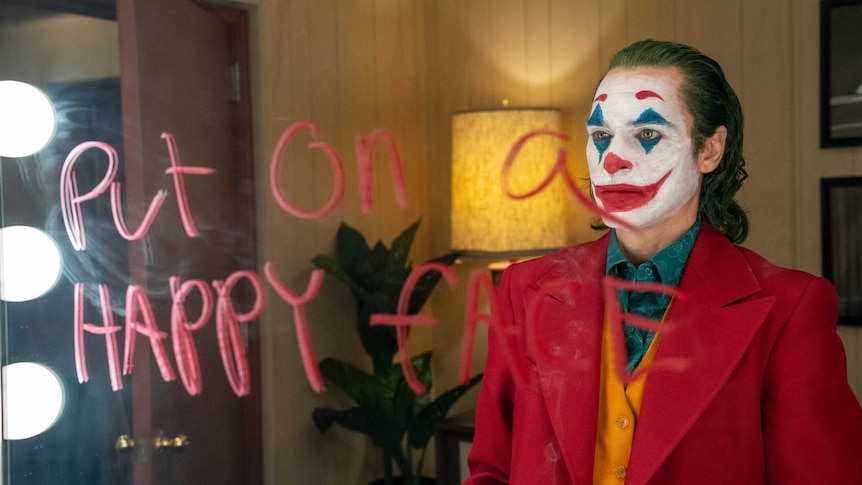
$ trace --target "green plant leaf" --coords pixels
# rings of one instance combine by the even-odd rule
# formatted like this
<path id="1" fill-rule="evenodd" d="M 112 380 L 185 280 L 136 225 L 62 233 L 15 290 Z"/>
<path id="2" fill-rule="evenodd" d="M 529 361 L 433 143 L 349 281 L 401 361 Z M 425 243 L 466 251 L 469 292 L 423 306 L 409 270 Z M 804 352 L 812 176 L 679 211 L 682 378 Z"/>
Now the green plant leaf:
<path id="1" fill-rule="evenodd" d="M 421 221 L 420 218 L 397 236 L 392 242 L 390 251 L 379 241 L 371 248 L 358 230 L 342 222 L 336 235 L 336 259 L 324 254 L 312 259 L 314 264 L 349 287 L 356 301 L 357 330 L 365 352 L 371 357 L 375 371 L 385 370 L 391 363 L 397 348 L 395 328 L 390 326 L 370 326 L 370 316 L 374 314 L 396 314 L 398 301 L 404 284 L 412 269 L 407 263 L 411 246 Z M 430 271 L 421 277 L 411 294 L 407 314 L 419 313 L 442 276 L 437 271 Z M 460 256 L 461 252 L 455 252 L 430 260 L 450 265 Z"/>
<path id="2" fill-rule="evenodd" d="M 356 407 L 344 410 L 335 410 L 328 408 L 316 408 L 313 412 L 313 421 L 319 430 L 324 433 L 334 424 L 338 424 L 350 430 L 359 432 L 368 435 L 375 447 L 389 447 L 398 446 L 403 438 L 404 430 L 395 421 L 388 417 L 361 407 Z"/>
<path id="3" fill-rule="evenodd" d="M 393 406 L 393 411 L 398 421 L 408 427 L 413 420 L 417 412 L 426 405 L 430 398 L 430 391 L 418 396 L 410 387 L 403 375 L 400 363 L 395 363 L 392 368 L 399 374 L 400 378 L 394 393 Z M 430 390 L 432 384 L 431 375 L 431 363 L 432 352 L 429 351 L 412 357 L 411 359 L 417 379 L 428 389 Z"/>
<path id="4" fill-rule="evenodd" d="M 366 293 L 373 293 L 380 279 L 379 270 L 374 262 L 371 249 L 368 245 L 363 235 L 356 229 L 342 222 L 337 232 L 335 245 L 336 253 L 336 259 L 343 270 L 355 284 L 363 288 Z"/>
<path id="5" fill-rule="evenodd" d="M 403 379 L 399 374 L 393 370 L 383 373 L 370 374 L 352 365 L 333 358 L 326 358 L 319 363 L 319 368 L 323 377 L 344 391 L 357 405 L 382 414 L 392 414 L 392 408 L 399 380 Z"/>
<path id="6" fill-rule="evenodd" d="M 419 219 L 401 233 L 392 241 L 386 268 L 386 272 L 390 274 L 401 274 L 405 268 L 409 268 L 408 260 L 411 247 L 422 219 Z M 406 280 L 406 274 L 402 277 Z"/>
<path id="7" fill-rule="evenodd" d="M 364 349 L 372 359 L 373 373 L 369 373 L 333 358 L 321 360 L 320 369 L 324 377 L 342 390 L 357 403 L 357 407 L 341 411 L 324 408 L 315 409 L 313 416 L 315 424 L 323 433 L 335 423 L 370 436 L 374 445 L 384 449 L 384 456 L 389 456 L 404 471 L 412 474 L 409 447 L 425 449 L 436 424 L 443 419 L 455 401 L 482 378 L 477 376 L 467 385 L 456 387 L 432 401 L 430 392 L 417 396 L 408 385 L 399 363 L 393 363 L 397 348 L 396 327 L 386 325 L 371 327 L 370 316 L 376 314 L 396 314 L 401 291 L 412 269 L 409 259 L 411 247 L 420 224 L 421 218 L 399 234 L 388 249 L 380 240 L 370 247 L 360 232 L 342 222 L 336 235 L 334 258 L 324 255 L 313 258 L 312 263 L 349 287 L 356 300 L 357 330 Z M 413 288 L 407 314 L 415 314 L 420 311 L 443 276 L 436 270 L 424 274 Z M 430 351 L 411 358 L 418 379 L 430 390 L 432 384 Z M 462 253 L 454 252 L 429 260 L 451 266 Z M 408 431 L 407 450 L 401 450 L 404 436 Z"/>
<path id="8" fill-rule="evenodd" d="M 441 279 L 442 275 L 436 271 L 430 271 L 423 274 L 417 282 L 411 295 L 409 305 L 409 313 L 414 314 L 418 313 L 424 305 Z M 456 251 L 430 260 L 427 262 L 438 262 L 450 266 L 464 253 L 461 251 Z"/>
<path id="9" fill-rule="evenodd" d="M 324 270 L 326 274 L 331 276 L 345 284 L 353 288 L 354 284 L 348 275 L 334 259 L 328 255 L 318 255 L 312 259 L 312 263 L 317 267 Z"/>
<path id="10" fill-rule="evenodd" d="M 445 418 L 451 407 L 459 398 L 482 379 L 482 374 L 478 374 L 470 379 L 466 384 L 457 386 L 442 394 L 422 409 L 417 415 L 412 423 L 408 432 L 408 439 L 411 446 L 418 449 L 424 448 L 427 444 L 434 432 L 437 424 Z"/>
<path id="11" fill-rule="evenodd" d="M 393 357 L 397 350 L 396 327 L 388 325 L 370 326 L 370 316 L 377 313 L 390 314 L 396 314 L 398 293 L 388 287 L 379 289 L 366 300 L 365 305 L 357 309 L 357 330 L 364 348 L 371 357 L 375 372 L 383 372 L 391 366 Z"/>

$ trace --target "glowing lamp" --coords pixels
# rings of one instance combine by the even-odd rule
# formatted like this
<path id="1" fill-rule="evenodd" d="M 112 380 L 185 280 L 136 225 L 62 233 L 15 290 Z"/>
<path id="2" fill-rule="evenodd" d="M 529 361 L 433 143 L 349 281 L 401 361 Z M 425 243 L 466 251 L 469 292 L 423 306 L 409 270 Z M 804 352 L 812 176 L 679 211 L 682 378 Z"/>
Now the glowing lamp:
<path id="1" fill-rule="evenodd" d="M 43 365 L 29 362 L 17 362 L 2 367 L 3 427 L 3 438 L 9 440 L 18 440 L 33 437 L 47 430 L 56 423 L 62 413 L 65 401 L 62 383 L 54 371 Z"/>
<path id="2" fill-rule="evenodd" d="M 62 271 L 62 260 L 60 251 L 53 239 L 41 230 L 26 226 L 8 226 L 0 229 L 0 300 L 15 302 L 29 301 L 42 296 L 51 290 L 58 281 Z"/>
<path id="3" fill-rule="evenodd" d="M 507 155 L 522 136 L 538 130 L 560 131 L 561 115 L 559 110 L 539 108 L 508 108 L 458 113 L 452 117 L 452 171 L 451 248 L 478 253 L 503 254 L 508 256 L 534 254 L 565 246 L 567 239 L 564 211 L 565 196 L 563 187 L 558 179 L 542 192 L 526 199 L 515 199 L 506 194 L 502 186 L 501 175 Z M 525 194 L 540 185 L 553 170 L 560 141 L 553 136 L 535 136 L 524 144 L 509 172 L 508 187 L 512 194 Z"/>
<path id="4" fill-rule="evenodd" d="M 13 158 L 29 156 L 39 151 L 47 145 L 53 136 L 55 128 L 55 116 L 53 106 L 49 98 L 40 90 L 33 86 L 22 82 L 6 80 L 0 82 L 0 156 Z"/>

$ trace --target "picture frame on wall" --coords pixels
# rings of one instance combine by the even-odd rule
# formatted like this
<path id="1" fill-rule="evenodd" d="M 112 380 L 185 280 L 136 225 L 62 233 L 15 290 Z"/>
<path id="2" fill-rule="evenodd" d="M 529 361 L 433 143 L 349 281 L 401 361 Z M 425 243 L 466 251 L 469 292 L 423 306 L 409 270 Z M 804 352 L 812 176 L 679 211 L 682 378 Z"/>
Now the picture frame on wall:
<path id="1" fill-rule="evenodd" d="M 832 282 L 837 291 L 839 299 L 839 310 L 838 325 L 862 325 L 862 176 L 858 177 L 826 178 L 821 179 L 821 203 L 822 253 L 823 275 Z"/>
<path id="2" fill-rule="evenodd" d="M 821 0 L 821 120 L 821 147 L 862 146 L 862 54 L 862 0 Z"/>

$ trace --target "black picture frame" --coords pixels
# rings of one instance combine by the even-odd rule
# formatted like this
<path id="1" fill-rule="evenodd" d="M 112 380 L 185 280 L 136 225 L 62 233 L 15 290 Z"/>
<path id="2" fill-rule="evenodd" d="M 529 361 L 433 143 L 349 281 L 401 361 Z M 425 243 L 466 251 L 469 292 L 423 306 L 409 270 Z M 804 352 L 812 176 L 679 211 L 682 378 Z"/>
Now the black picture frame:
<path id="1" fill-rule="evenodd" d="M 847 325 L 862 326 L 862 176 L 855 177 L 827 178 L 821 179 L 821 222 L 823 275 L 832 282 L 837 291 L 839 299 L 839 310 L 838 325 Z"/>
<path id="2" fill-rule="evenodd" d="M 862 146 L 862 58 L 859 54 L 862 50 L 862 0 L 821 0 L 821 84 L 820 88 L 821 94 L 820 108 L 821 147 L 835 147 Z"/>

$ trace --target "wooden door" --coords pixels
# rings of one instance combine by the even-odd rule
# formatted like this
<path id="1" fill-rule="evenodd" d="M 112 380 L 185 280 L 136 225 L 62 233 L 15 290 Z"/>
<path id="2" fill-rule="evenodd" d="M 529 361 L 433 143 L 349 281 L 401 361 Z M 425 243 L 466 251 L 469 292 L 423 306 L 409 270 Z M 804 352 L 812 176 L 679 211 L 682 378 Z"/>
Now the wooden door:
<path id="1" fill-rule="evenodd" d="M 119 0 L 117 14 L 119 25 L 127 207 L 137 207 L 137 216 L 128 216 L 137 225 L 150 201 L 161 189 L 168 195 L 145 240 L 129 253 L 129 278 L 147 289 L 161 332 L 171 332 L 170 277 L 205 282 L 212 294 L 214 315 L 191 336 L 201 375 L 200 395 L 183 384 L 176 354 L 175 333 L 168 347 L 175 380 L 165 381 L 166 365 L 157 365 L 148 339 L 138 334 L 133 375 L 133 418 L 136 439 L 149 440 L 151 454 L 135 463 L 135 484 L 260 484 L 260 428 L 257 335 L 256 322 L 240 323 L 252 381 L 245 389 L 229 381 L 243 350 L 226 351 L 234 342 L 217 338 L 215 281 L 224 281 L 241 270 L 255 271 L 254 192 L 249 128 L 246 19 L 244 11 L 183 0 Z M 240 277 L 230 299 L 237 314 L 250 313 L 259 294 L 250 277 Z M 190 322 L 199 320 L 204 302 L 198 291 L 192 291 L 185 305 Z M 166 170 L 178 166 L 214 169 L 213 173 L 183 175 L 183 189 Z"/>

